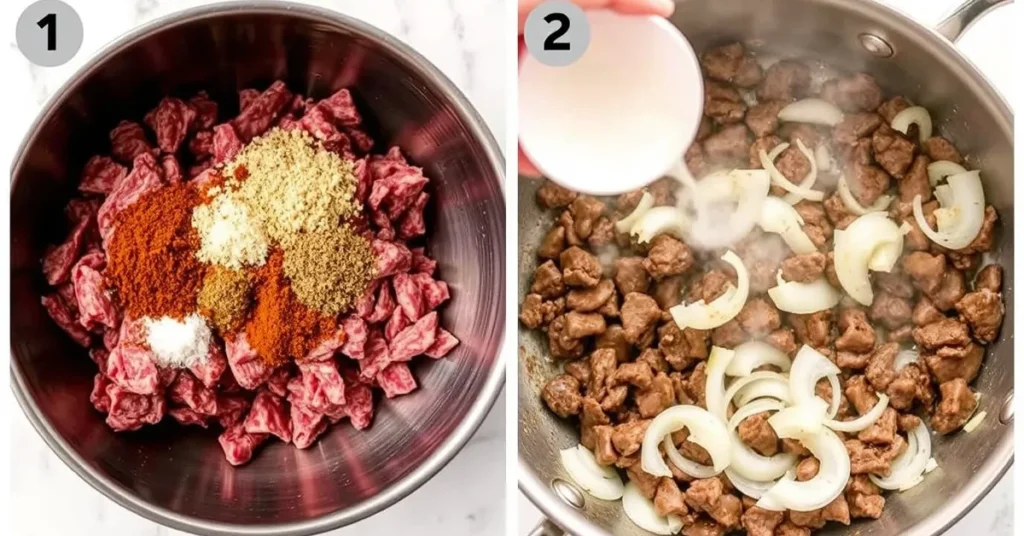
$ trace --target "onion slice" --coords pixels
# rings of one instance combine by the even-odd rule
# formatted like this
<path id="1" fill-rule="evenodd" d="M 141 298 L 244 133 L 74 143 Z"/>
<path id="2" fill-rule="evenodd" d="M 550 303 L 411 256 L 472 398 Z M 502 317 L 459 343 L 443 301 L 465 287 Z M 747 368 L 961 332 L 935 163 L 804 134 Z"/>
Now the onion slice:
<path id="1" fill-rule="evenodd" d="M 621 219 L 615 223 L 616 230 L 620 233 L 626 233 L 630 231 L 638 220 L 650 209 L 654 206 L 654 199 L 652 195 L 646 191 L 644 191 L 640 200 L 635 208 L 629 215 Z"/>
<path id="2" fill-rule="evenodd" d="M 922 143 L 932 136 L 933 129 L 931 117 L 927 109 L 920 106 L 913 106 L 905 109 L 896 114 L 893 118 L 891 124 L 892 128 L 906 135 L 911 124 L 915 124 L 918 126 L 919 138 Z"/>
<path id="3" fill-rule="evenodd" d="M 757 503 L 758 507 L 780 506 L 791 510 L 805 512 L 825 507 L 843 492 L 850 476 L 850 458 L 843 442 L 835 433 L 823 427 L 818 433 L 800 438 L 802 443 L 820 463 L 817 475 L 809 480 L 801 482 L 788 478 L 783 478 L 764 494 Z"/>
<path id="4" fill-rule="evenodd" d="M 939 185 L 942 180 L 949 176 L 968 172 L 963 166 L 954 162 L 946 160 L 938 160 L 927 165 L 927 172 L 930 184 L 934 187 Z"/>
<path id="5" fill-rule="evenodd" d="M 823 428 L 828 407 L 826 402 L 817 397 L 815 397 L 802 403 L 785 408 L 768 419 L 769 424 L 780 438 L 793 438 L 800 439 L 818 434 Z"/>
<path id="6" fill-rule="evenodd" d="M 657 514 L 653 502 L 645 497 L 632 481 L 625 485 L 622 501 L 623 510 L 628 518 L 636 525 L 642 529 L 660 535 L 670 535 L 678 533 L 683 527 L 682 519 L 677 515 L 661 516 Z"/>
<path id="7" fill-rule="evenodd" d="M 750 480 L 764 482 L 779 478 L 797 463 L 798 459 L 794 454 L 782 452 L 766 457 L 754 451 L 741 440 L 736 430 L 742 421 L 749 417 L 764 412 L 773 411 L 780 412 L 785 411 L 783 402 L 775 400 L 764 399 L 754 401 L 739 408 L 729 420 L 727 426 L 732 441 L 730 469 L 740 476 Z"/>
<path id="8" fill-rule="evenodd" d="M 833 419 L 837 413 L 841 402 L 839 377 L 840 371 L 836 365 L 815 349 L 805 344 L 800 349 L 795 356 L 790 373 L 789 384 L 793 404 L 798 406 L 808 404 L 816 399 L 820 400 L 815 393 L 815 386 L 820 379 L 827 378 L 832 390 L 832 399 L 828 409 L 828 418 Z"/>
<path id="9" fill-rule="evenodd" d="M 985 201 L 979 170 L 951 175 L 947 178 L 952 204 L 935 210 L 939 231 L 932 230 L 924 216 L 920 194 L 914 197 L 913 211 L 916 222 L 924 234 L 935 243 L 952 250 L 962 249 L 970 245 L 978 235 L 984 223 Z"/>
<path id="10" fill-rule="evenodd" d="M 662 457 L 658 448 L 664 437 L 684 427 L 689 431 L 689 440 L 705 448 L 711 456 L 715 473 L 720 472 L 730 464 L 729 435 L 724 422 L 705 409 L 692 405 L 676 405 L 661 412 L 649 424 L 643 439 L 641 449 L 641 468 L 650 475 L 671 477 L 672 473 Z"/>
<path id="11" fill-rule="evenodd" d="M 791 360 L 784 352 L 765 342 L 755 340 L 740 344 L 733 349 L 734 355 L 727 365 L 725 372 L 731 376 L 746 376 L 752 373 L 754 369 L 766 365 L 774 365 L 784 372 L 790 370 Z"/>
<path id="12" fill-rule="evenodd" d="M 816 182 L 818 173 L 817 160 L 815 154 L 804 144 L 802 140 L 798 138 L 796 144 L 798 149 L 808 161 L 810 166 L 808 173 L 798 186 L 802 189 L 814 192 L 811 188 Z M 804 197 L 795 193 L 788 193 L 782 198 L 791 205 L 802 201 Z M 824 195 L 822 192 L 822 199 Z"/>
<path id="13" fill-rule="evenodd" d="M 833 430 L 848 433 L 861 431 L 873 425 L 881 416 L 888 406 L 889 398 L 885 393 L 876 393 L 879 400 L 868 412 L 855 419 L 847 421 L 839 421 L 831 419 L 826 420 L 824 424 Z"/>
<path id="14" fill-rule="evenodd" d="M 773 182 L 792 194 L 799 198 L 815 201 L 822 201 L 824 198 L 824 192 L 812 190 L 809 185 L 803 185 L 810 179 L 816 178 L 817 171 L 816 164 L 813 154 L 805 153 L 811 163 L 811 170 L 800 186 L 794 184 L 781 173 L 776 167 L 766 152 L 762 149 L 758 154 L 762 167 L 769 172 Z M 803 146 L 802 142 L 798 141 L 798 146 Z M 789 201 L 788 196 L 785 200 Z"/>
<path id="15" fill-rule="evenodd" d="M 659 234 L 669 234 L 680 239 L 685 239 L 690 227 L 690 223 L 683 213 L 675 207 L 667 206 L 649 208 L 633 225 L 629 233 L 637 238 L 638 243 L 646 243 Z"/>
<path id="16" fill-rule="evenodd" d="M 843 118 L 843 112 L 833 103 L 817 98 L 808 98 L 791 103 L 778 112 L 778 118 L 783 121 L 790 122 L 807 123 L 831 126 L 839 124 Z"/>
<path id="17" fill-rule="evenodd" d="M 680 329 L 692 328 L 706 330 L 718 327 L 726 323 L 738 314 L 746 302 L 749 291 L 749 274 L 741 260 L 731 249 L 720 258 L 733 267 L 737 274 L 738 288 L 730 283 L 724 293 L 709 304 L 701 300 L 688 304 L 680 304 L 673 307 L 669 310 L 674 321 Z"/>
<path id="18" fill-rule="evenodd" d="M 839 302 L 840 295 L 823 276 L 809 283 L 787 282 L 782 279 L 780 270 L 777 276 L 778 286 L 768 289 L 767 293 L 777 308 L 786 312 L 798 314 L 809 314 L 834 308 Z"/>
<path id="19" fill-rule="evenodd" d="M 897 225 L 883 212 L 872 212 L 860 216 L 849 225 L 846 230 L 836 230 L 834 233 L 836 273 L 844 291 L 858 302 L 869 307 L 873 301 L 873 291 L 868 273 L 869 269 L 877 271 L 890 271 L 903 250 L 903 235 Z"/>
<path id="20" fill-rule="evenodd" d="M 894 360 L 894 368 L 896 373 L 898 373 L 909 364 L 918 361 L 920 355 L 918 349 L 903 349 L 898 352 Z"/>
<path id="21" fill-rule="evenodd" d="M 712 346 L 706 367 L 705 404 L 709 412 L 718 417 L 724 422 L 728 421 L 726 414 L 729 401 L 724 400 L 725 389 L 724 382 L 727 368 L 735 355 L 735 351 L 717 346 Z"/>
<path id="22" fill-rule="evenodd" d="M 765 231 L 779 234 L 791 250 L 797 254 L 804 254 L 816 252 L 817 248 L 802 228 L 804 221 L 795 208 L 780 197 L 771 196 L 764 200 L 758 224 Z"/>
<path id="23" fill-rule="evenodd" d="M 623 496 L 623 483 L 619 474 L 613 467 L 603 467 L 598 464 L 594 455 L 591 451 L 582 445 L 578 445 L 560 451 L 562 464 L 569 476 L 585 491 L 596 498 L 604 500 L 617 500 Z"/>
<path id="24" fill-rule="evenodd" d="M 983 410 L 975 415 L 963 426 L 963 430 L 965 433 L 969 433 L 973 432 L 976 427 L 983 421 L 987 414 L 987 412 Z"/>
<path id="25" fill-rule="evenodd" d="M 831 170 L 832 164 L 831 155 L 827 146 L 823 142 L 814 149 L 814 154 L 819 171 L 827 172 Z"/>
<path id="26" fill-rule="evenodd" d="M 769 489 L 776 484 L 776 480 L 760 481 L 752 480 L 742 476 L 731 467 L 725 469 L 724 473 L 735 488 L 744 494 L 756 500 L 760 498 Z"/>
<path id="27" fill-rule="evenodd" d="M 852 194 L 845 176 L 841 174 L 839 177 L 837 188 L 840 198 L 846 208 L 855 215 L 863 215 L 872 212 L 880 212 L 885 211 L 893 199 L 892 195 L 884 195 L 880 197 L 868 207 L 861 205 Z"/>
<path id="28" fill-rule="evenodd" d="M 662 445 L 669 460 L 674 465 L 682 472 L 694 478 L 700 479 L 713 477 L 719 473 L 712 466 L 701 464 L 683 456 L 674 443 L 670 433 L 662 441 Z"/>
<path id="29" fill-rule="evenodd" d="M 921 477 L 931 457 L 931 440 L 929 430 L 923 422 L 908 434 L 908 447 L 903 453 L 893 460 L 889 476 L 882 477 L 874 474 L 868 474 L 871 481 L 880 488 L 890 490 L 908 489 L 910 485 L 915 484 L 915 480 Z"/>
<path id="30" fill-rule="evenodd" d="M 729 246 L 747 235 L 758 221 L 764 201 L 768 196 L 771 181 L 768 172 L 764 170 L 740 170 L 736 169 L 723 174 L 716 174 L 706 177 L 696 184 L 696 190 L 690 198 L 696 213 L 688 235 L 688 242 L 695 247 L 703 249 L 715 249 Z M 722 204 L 723 202 L 729 205 L 727 210 L 717 210 L 712 204 Z"/>
<path id="31" fill-rule="evenodd" d="M 792 402 L 787 377 L 776 374 L 776 377 L 760 378 L 756 378 L 735 390 L 730 400 L 734 402 L 737 407 L 741 407 L 746 405 L 757 399 L 764 398 L 769 398 L 778 400 L 788 403 Z M 735 381 L 734 384 L 738 383 L 749 376 Z M 756 372 L 752 374 L 761 374 L 761 372 Z"/>

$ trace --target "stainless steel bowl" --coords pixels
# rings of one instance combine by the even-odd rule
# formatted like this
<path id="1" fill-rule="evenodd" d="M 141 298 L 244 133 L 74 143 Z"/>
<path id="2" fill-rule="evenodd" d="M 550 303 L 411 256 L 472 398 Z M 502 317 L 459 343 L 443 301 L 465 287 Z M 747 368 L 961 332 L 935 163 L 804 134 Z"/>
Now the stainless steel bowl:
<path id="1" fill-rule="evenodd" d="M 498 351 L 503 338 L 505 287 L 503 158 L 482 120 L 455 86 L 425 59 L 393 37 L 369 25 L 334 12 L 278 2 L 250 2 L 190 9 L 139 28 L 103 50 L 65 85 L 44 108 L 13 161 L 11 199 L 12 388 L 30 421 L 54 452 L 89 484 L 120 504 L 144 516 L 174 528 L 214 535 L 309 535 L 348 524 L 382 510 L 416 489 L 444 466 L 468 440 L 488 413 L 504 382 L 504 366 Z M 387 145 L 396 144 L 434 180 L 428 249 L 439 261 L 439 272 L 451 284 L 452 300 L 442 314 L 444 326 L 461 338 L 462 344 L 446 359 L 415 364 L 420 390 L 397 400 L 380 401 L 372 428 L 359 433 L 346 424 L 334 426 L 315 446 L 301 451 L 280 443 L 270 443 L 246 466 L 233 468 L 224 461 L 215 433 L 165 423 L 136 433 L 114 434 L 88 401 L 94 367 L 87 355 L 61 332 L 43 311 L 38 298 L 46 289 L 38 262 L 45 246 L 63 239 L 62 209 L 74 191 L 79 171 L 89 155 L 107 150 L 106 134 L 121 117 L 139 118 L 166 93 L 186 95 L 205 88 L 222 104 L 222 116 L 232 115 L 239 88 L 264 86 L 276 78 L 284 79 L 292 90 L 320 98 L 342 87 L 353 87 L 374 134 Z"/>
<path id="2" fill-rule="evenodd" d="M 931 110 L 938 129 L 966 152 L 971 167 L 981 169 L 987 200 L 998 210 L 1001 223 L 993 260 L 1005 267 L 1004 288 L 1007 310 L 999 341 L 990 346 L 975 387 L 982 395 L 980 407 L 989 415 L 973 433 L 934 437 L 933 451 L 940 468 L 929 474 L 925 484 L 901 493 L 889 493 L 883 517 L 877 521 L 860 521 L 847 529 L 833 526 L 822 534 L 900 535 L 919 536 L 941 534 L 980 501 L 1011 465 L 1014 456 L 1012 411 L 1014 355 L 1012 302 L 1014 297 L 1013 116 L 1000 95 L 950 43 L 980 14 L 1006 0 L 971 0 L 934 31 L 885 6 L 872 1 L 830 0 L 688 0 L 679 2 L 672 21 L 699 50 L 725 42 L 740 40 L 760 54 L 820 59 L 837 68 L 872 73 L 890 94 L 905 95 Z M 538 395 L 545 381 L 557 373 L 559 365 L 548 358 L 546 338 L 520 327 L 519 340 L 519 486 L 551 520 L 533 534 L 562 534 L 562 530 L 577 536 L 648 534 L 631 523 L 622 513 L 620 503 L 596 500 L 563 485 L 568 478 L 559 461 L 558 450 L 578 443 L 578 427 L 549 412 Z M 535 251 L 551 218 L 540 211 L 534 199 L 537 181 L 519 181 L 519 300 L 524 296 L 536 262 Z"/>

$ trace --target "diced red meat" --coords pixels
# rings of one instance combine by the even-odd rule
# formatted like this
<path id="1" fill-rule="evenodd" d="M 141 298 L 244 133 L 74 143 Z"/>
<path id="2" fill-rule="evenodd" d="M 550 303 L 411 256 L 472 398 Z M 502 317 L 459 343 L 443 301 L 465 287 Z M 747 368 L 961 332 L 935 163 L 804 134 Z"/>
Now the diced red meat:
<path id="1" fill-rule="evenodd" d="M 146 424 L 158 424 L 163 417 L 166 410 L 165 400 L 163 394 L 149 395 L 143 395 L 131 392 L 111 382 L 106 388 L 106 392 L 109 399 L 109 410 L 106 420 L 107 425 L 115 431 L 127 431 L 139 429 Z"/>
<path id="2" fill-rule="evenodd" d="M 350 127 L 361 125 L 361 117 L 356 107 L 350 92 L 348 89 L 341 89 L 317 104 L 317 107 L 322 108 L 340 125 Z"/>
<path id="3" fill-rule="evenodd" d="M 315 412 L 298 404 L 293 403 L 290 407 L 290 424 L 292 432 L 292 440 L 295 447 L 301 449 L 308 448 L 327 429 L 328 421 L 323 414 Z"/>
<path id="4" fill-rule="evenodd" d="M 390 364 L 375 377 L 378 384 L 384 391 L 386 398 L 393 398 L 410 392 L 416 389 L 417 385 L 407 364 L 403 362 L 394 362 Z"/>
<path id="5" fill-rule="evenodd" d="M 241 139 L 246 142 L 263 133 L 279 118 L 291 101 L 291 95 L 282 81 L 278 80 L 248 103 L 243 103 L 242 112 L 231 122 Z"/>
<path id="6" fill-rule="evenodd" d="M 426 226 L 424 218 L 424 211 L 430 195 L 425 192 L 421 192 L 416 199 L 408 209 L 398 225 L 397 231 L 399 238 L 408 240 L 425 234 L 426 230 Z"/>
<path id="7" fill-rule="evenodd" d="M 360 430 L 367 428 L 372 421 L 373 413 L 373 397 L 371 387 L 365 383 L 358 380 L 358 376 L 354 375 L 349 376 L 345 375 L 346 387 L 346 402 L 345 411 L 355 429 Z"/>
<path id="8" fill-rule="evenodd" d="M 183 405 L 201 414 L 212 416 L 218 414 L 217 401 L 217 394 L 214 389 L 207 387 L 188 371 L 182 371 L 177 377 L 168 390 L 169 399 L 176 404 Z"/>
<path id="9" fill-rule="evenodd" d="M 110 398 L 107 394 L 106 390 L 111 383 L 109 379 L 101 372 L 96 374 L 94 378 L 93 388 L 90 394 L 90 401 L 97 410 L 104 413 L 110 412 Z"/>
<path id="10" fill-rule="evenodd" d="M 160 384 L 156 363 L 150 351 L 145 349 L 134 347 L 129 347 L 122 345 L 111 351 L 108 357 L 107 373 L 112 382 L 126 391 L 142 395 L 151 395 L 158 392 Z"/>
<path id="11" fill-rule="evenodd" d="M 437 312 L 431 312 L 397 334 L 391 341 L 389 346 L 391 362 L 407 361 L 427 351 L 435 342 L 438 324 Z"/>
<path id="12" fill-rule="evenodd" d="M 217 412 L 215 417 L 220 425 L 225 428 L 228 428 L 241 423 L 243 418 L 250 406 L 250 402 L 245 396 L 218 394 L 217 401 Z"/>
<path id="13" fill-rule="evenodd" d="M 221 378 L 228 366 L 228 362 L 223 349 L 218 342 L 211 341 L 206 358 L 197 362 L 188 368 L 196 378 L 204 385 L 211 388 L 215 386 Z"/>
<path id="14" fill-rule="evenodd" d="M 162 152 L 172 154 L 176 153 L 181 143 L 185 138 L 196 117 L 196 111 L 183 101 L 173 97 L 164 97 L 155 109 L 146 114 L 144 120 L 156 134 L 157 144 Z"/>
<path id="15" fill-rule="evenodd" d="M 349 316 L 342 320 L 342 328 L 346 336 L 344 344 L 340 348 L 341 352 L 351 358 L 359 360 L 365 358 L 365 347 L 368 336 L 368 332 L 367 323 L 360 318 L 355 316 Z M 387 287 L 382 287 L 382 293 L 386 291 Z"/>
<path id="16" fill-rule="evenodd" d="M 238 384 L 244 388 L 254 390 L 265 382 L 273 372 L 273 368 L 260 359 L 255 350 L 249 345 L 246 335 L 243 333 L 238 335 L 232 340 L 227 340 L 225 346 L 228 364 Z"/>
<path id="17" fill-rule="evenodd" d="M 187 407 L 173 407 L 167 410 L 167 414 L 182 426 L 186 426 L 195 425 L 207 428 L 210 417 Z"/>
<path id="18" fill-rule="evenodd" d="M 242 149 L 243 144 L 235 130 L 230 123 L 224 123 L 213 127 L 212 152 L 214 162 L 218 164 L 227 162 L 235 158 Z"/>
<path id="19" fill-rule="evenodd" d="M 332 361 L 324 362 L 300 362 L 299 366 L 301 383 L 298 385 L 301 389 L 297 396 L 293 393 L 293 399 L 315 411 L 326 412 L 334 407 L 344 405 L 346 401 L 345 387 L 336 363 Z"/>
<path id="20" fill-rule="evenodd" d="M 189 99 L 188 103 L 195 113 L 195 117 L 193 122 L 193 126 L 196 130 L 209 129 L 216 121 L 218 113 L 218 104 L 210 98 L 205 91 L 199 91 L 196 95 Z"/>
<path id="21" fill-rule="evenodd" d="M 132 163 L 140 154 L 149 154 L 155 157 L 156 150 L 150 145 L 142 128 L 138 123 L 127 121 L 121 121 L 109 134 L 111 145 L 111 154 L 118 160 L 125 163 Z"/>
<path id="22" fill-rule="evenodd" d="M 116 184 L 128 174 L 127 168 L 106 156 L 93 156 L 85 165 L 78 188 L 81 192 L 106 194 L 110 193 Z"/>
<path id="23" fill-rule="evenodd" d="M 101 236 L 105 242 L 111 233 L 116 215 L 146 194 L 160 188 L 163 184 L 162 171 L 151 153 L 143 153 L 134 160 L 131 172 L 121 181 L 104 201 L 98 211 L 97 219 Z"/>
<path id="24" fill-rule="evenodd" d="M 385 336 L 377 330 L 374 330 L 369 333 L 366 344 L 365 358 L 359 361 L 360 371 L 360 377 L 366 380 L 372 380 L 376 375 L 380 371 L 389 364 L 391 360 L 390 353 Z"/>
<path id="25" fill-rule="evenodd" d="M 42 262 L 42 271 L 49 285 L 56 285 L 65 282 L 68 278 L 81 250 L 87 228 L 91 220 L 87 219 L 83 219 L 75 226 L 65 242 L 58 246 L 50 249 L 44 256 Z"/>
<path id="26" fill-rule="evenodd" d="M 381 278 L 400 273 L 408 272 L 412 266 L 412 254 L 406 246 L 400 243 L 380 240 L 373 240 L 371 243 L 371 249 L 373 254 L 377 259 L 377 266 L 376 277 Z"/>
<path id="27" fill-rule="evenodd" d="M 247 463 L 251 458 L 256 448 L 266 440 L 269 436 L 268 434 L 252 434 L 245 431 L 245 427 L 241 424 L 236 424 L 225 430 L 218 438 L 220 444 L 227 460 L 231 465 L 236 466 Z"/>
<path id="28" fill-rule="evenodd" d="M 290 416 L 285 408 L 283 398 L 266 390 L 260 390 L 257 394 L 243 425 L 246 433 L 255 435 L 264 434 L 273 434 L 286 443 L 290 442 L 292 437 L 292 425 Z"/>
<path id="29" fill-rule="evenodd" d="M 404 313 L 403 309 L 399 308 L 396 308 L 384 329 L 385 338 L 390 342 L 398 334 L 412 323 Z"/>
<path id="30" fill-rule="evenodd" d="M 458 345 L 460 341 L 452 334 L 443 328 L 438 327 L 434 342 L 423 354 L 429 357 L 436 359 L 441 358 L 445 356 Z"/>
<path id="31" fill-rule="evenodd" d="M 420 247 L 421 248 L 412 248 L 411 251 L 413 256 L 412 261 L 412 266 L 411 271 L 419 273 L 425 273 L 429 275 L 432 275 L 436 269 L 437 261 L 425 255 L 424 248 Z"/>
<path id="32" fill-rule="evenodd" d="M 357 300 L 354 306 L 354 315 L 364 319 L 369 318 L 373 312 L 375 307 L 377 293 L 377 289 L 381 286 L 382 281 L 386 283 L 384 280 L 378 279 L 372 282 L 364 292 L 362 296 Z"/>
<path id="33" fill-rule="evenodd" d="M 396 301 L 404 313 L 406 318 L 410 320 L 417 320 L 424 314 L 425 310 L 423 300 L 423 294 L 413 277 L 405 273 L 400 273 L 393 276 L 392 283 L 394 287 Z"/>
<path id="34" fill-rule="evenodd" d="M 118 327 L 118 312 L 112 300 L 104 287 L 103 276 L 96 270 L 86 264 L 78 264 L 74 271 L 72 279 L 74 286 L 80 316 L 78 321 L 88 329 L 92 329 L 100 325 L 104 325 L 111 328 Z"/>
<path id="35" fill-rule="evenodd" d="M 267 390 L 276 395 L 282 397 L 286 397 L 288 393 L 287 386 L 292 376 L 292 371 L 287 367 L 278 367 L 266 382 L 264 386 Z"/>

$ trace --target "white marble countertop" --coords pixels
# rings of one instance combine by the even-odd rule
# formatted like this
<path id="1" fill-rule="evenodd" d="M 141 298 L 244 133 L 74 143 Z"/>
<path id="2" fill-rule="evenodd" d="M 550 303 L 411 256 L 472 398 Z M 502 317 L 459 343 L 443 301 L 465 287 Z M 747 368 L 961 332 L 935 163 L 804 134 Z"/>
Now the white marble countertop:
<path id="1" fill-rule="evenodd" d="M 471 100 L 503 147 L 506 116 L 504 70 L 512 61 L 504 61 L 502 0 L 298 0 L 346 13 L 371 23 L 409 43 L 442 70 Z M 82 481 L 51 452 L 28 423 L 9 390 L 3 394 L 11 408 L 11 491 L 9 534 L 21 536 L 90 536 L 101 534 L 116 536 L 160 536 L 186 534 L 159 526 L 115 504 Z M 423 487 L 388 510 L 330 535 L 397 534 L 406 532 L 414 519 L 417 534 L 465 536 L 502 533 L 505 522 L 504 450 L 505 440 L 505 402 L 502 394 L 476 435 L 449 465 Z M 31 66 L 15 49 L 13 31 L 5 29 L 3 46 L 5 126 L 0 131 L 0 168 L 7 169 L 20 140 L 46 98 L 98 48 L 138 24 L 174 11 L 204 3 L 200 0 L 65 0 L 81 15 L 85 29 L 83 47 L 69 64 L 50 69 Z M 7 0 L 0 19 L 11 23 L 32 0 Z M 56 504 L 61 505 L 59 515 L 53 515 Z"/>
<path id="2" fill-rule="evenodd" d="M 1016 109 L 1015 95 L 1015 71 L 1006 67 L 1019 60 L 1006 44 L 1014 42 L 1013 32 L 1019 30 L 1012 23 L 1019 18 L 1020 6 L 1013 4 L 1002 8 L 994 15 L 983 18 L 960 39 L 958 46 L 962 51 L 989 79 L 993 84 L 1008 100 L 1011 107 Z M 1004 535 L 1013 533 L 1013 470 L 1007 473 L 987 496 L 947 533 L 948 536 L 975 536 L 979 534 Z M 955 7 L 961 4 L 964 0 L 878 0 L 903 11 L 924 24 L 936 24 Z M 541 518 L 541 512 L 520 492 L 518 500 L 518 533 L 524 535 L 534 528 Z"/>

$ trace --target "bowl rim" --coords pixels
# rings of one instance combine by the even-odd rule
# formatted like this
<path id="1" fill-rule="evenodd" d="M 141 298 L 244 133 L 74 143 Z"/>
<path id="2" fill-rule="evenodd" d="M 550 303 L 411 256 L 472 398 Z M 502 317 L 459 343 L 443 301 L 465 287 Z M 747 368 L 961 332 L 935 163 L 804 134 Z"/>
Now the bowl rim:
<path id="1" fill-rule="evenodd" d="M 493 406 L 505 383 L 505 322 L 499 322 L 494 365 L 475 400 L 460 423 L 427 460 L 403 478 L 372 497 L 350 507 L 304 521 L 256 525 L 240 525 L 201 519 L 152 504 L 93 470 L 68 444 L 42 415 L 36 402 L 28 397 L 24 378 L 19 365 L 11 358 L 11 388 L 27 419 L 57 457 L 88 484 L 121 506 L 152 521 L 172 528 L 213 535 L 266 536 L 298 536 L 316 534 L 354 523 L 373 515 L 400 501 L 428 481 L 449 463 L 475 433 Z M 248 0 L 244 2 L 221 2 L 179 10 L 135 27 L 103 46 L 48 98 L 24 136 L 12 160 L 10 188 L 12 192 L 27 149 L 36 139 L 40 128 L 59 108 L 69 94 L 112 57 L 150 35 L 185 24 L 232 14 L 270 14 L 317 21 L 358 33 L 375 41 L 389 52 L 412 66 L 419 76 L 436 84 L 448 98 L 456 113 L 468 126 L 492 166 L 500 177 L 498 187 L 504 199 L 506 195 L 504 157 L 490 129 L 460 89 L 430 61 L 403 41 L 376 26 L 340 12 L 309 5 L 277 0 Z M 501 248 L 500 255 L 504 257 L 506 248 Z M 496 292 L 504 293 L 504 284 Z"/>

